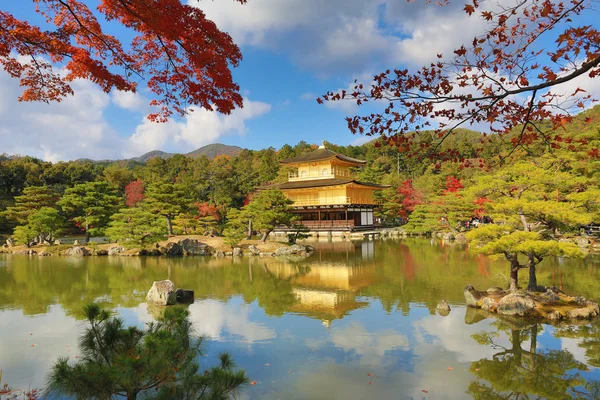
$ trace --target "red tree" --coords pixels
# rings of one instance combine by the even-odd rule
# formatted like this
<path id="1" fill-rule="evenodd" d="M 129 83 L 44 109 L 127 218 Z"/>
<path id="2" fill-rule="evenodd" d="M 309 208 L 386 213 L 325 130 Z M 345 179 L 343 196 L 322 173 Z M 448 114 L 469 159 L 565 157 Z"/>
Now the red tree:
<path id="1" fill-rule="evenodd" d="M 598 19 L 595 8 L 599 0 L 570 0 L 566 1 L 536 0 L 514 1 L 512 6 L 493 2 L 479 4 L 479 0 L 473 0 L 463 8 L 472 18 L 483 18 L 488 24 L 488 29 L 469 43 L 457 48 L 449 59 L 439 53 L 435 62 L 414 71 L 402 68 L 391 69 L 374 76 L 372 83 L 355 82 L 353 91 L 329 92 L 316 100 L 319 102 L 349 100 L 360 104 L 375 101 L 374 107 L 383 102 L 386 106 L 381 112 L 347 118 L 348 127 L 354 133 L 382 136 L 391 144 L 414 156 L 425 148 L 429 156 L 441 159 L 457 159 L 455 150 L 440 151 L 440 143 L 458 128 L 474 124 L 487 126 L 488 133 L 510 136 L 513 150 L 535 142 L 553 146 L 557 135 L 553 130 L 571 121 L 572 115 L 594 101 L 584 88 L 565 89 L 565 84 L 579 77 L 597 78 L 600 74 L 600 32 L 597 25 L 588 23 Z M 415 139 L 418 135 L 407 134 L 433 128 L 437 139 L 428 145 Z M 548 45 L 547 40 L 554 40 L 554 45 Z M 541 121 L 552 122 L 549 127 Z"/>
<path id="2" fill-rule="evenodd" d="M 448 176 L 445 183 L 446 189 L 444 190 L 444 194 L 451 193 L 455 193 L 464 188 L 464 186 L 460 180 L 460 179 L 453 176 Z"/>
<path id="3" fill-rule="evenodd" d="M 79 0 L 23 0 L 22 3 L 29 3 L 46 21 L 44 28 L 20 19 L 5 11 L 0 12 L 0 64 L 13 78 L 19 78 L 24 91 L 19 99 L 23 101 L 59 101 L 65 96 L 74 93 L 69 83 L 78 78 L 91 80 L 107 92 L 111 90 L 136 91 L 138 82 L 143 81 L 154 95 L 150 105 L 157 107 L 157 111 L 148 116 L 153 120 L 164 121 L 174 113 L 185 115 L 190 105 L 226 113 L 243 104 L 238 85 L 234 83 L 229 67 L 239 65 L 241 53 L 228 34 L 223 32 L 198 8 L 184 4 L 179 0 L 99 0 L 95 11 Z M 120 24 L 132 33 L 133 38 L 128 45 L 104 31 L 108 22 Z M 100 14 L 106 21 L 102 21 L 95 16 Z M 247 0 L 234 0 L 243 4 Z"/>
<path id="4" fill-rule="evenodd" d="M 134 207 L 143 200 L 145 196 L 144 193 L 144 186 L 143 182 L 139 180 L 136 180 L 129 183 L 125 188 L 125 202 L 128 207 Z"/>
<path id="5" fill-rule="evenodd" d="M 415 206 L 423 203 L 422 195 L 414 188 L 412 183 L 412 179 L 408 179 L 403 181 L 401 186 L 398 189 L 399 194 L 402 196 L 402 207 L 399 212 L 399 215 L 404 218 L 407 218 L 414 210 Z"/>
<path id="6" fill-rule="evenodd" d="M 211 204 L 207 202 L 200 203 L 196 201 L 195 205 L 198 211 L 197 217 L 199 218 L 210 217 L 208 216 L 214 217 L 217 222 L 221 219 L 222 206 L 216 206 Z"/>

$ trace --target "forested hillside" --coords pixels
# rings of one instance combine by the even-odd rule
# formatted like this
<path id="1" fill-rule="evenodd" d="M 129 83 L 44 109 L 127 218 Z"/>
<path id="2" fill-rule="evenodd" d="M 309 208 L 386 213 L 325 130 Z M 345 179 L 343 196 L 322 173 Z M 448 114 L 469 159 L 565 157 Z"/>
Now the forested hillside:
<path id="1" fill-rule="evenodd" d="M 573 185 L 566 187 L 546 185 L 539 194 L 560 203 L 578 196 L 590 211 L 596 212 L 594 200 L 600 181 L 600 105 L 575 117 L 573 122 L 555 131 L 560 144 L 547 147 L 542 143 L 513 149 L 510 137 L 502 140 L 473 131 L 460 130 L 441 144 L 452 158 L 442 161 L 422 157 L 406 158 L 401 150 L 383 145 L 376 140 L 360 146 L 339 146 L 327 142 L 328 147 L 343 154 L 368 161 L 367 166 L 359 172 L 361 181 L 390 184 L 392 188 L 379 193 L 382 203 L 381 218 L 387 225 L 409 221 L 408 227 L 421 232 L 439 229 L 440 216 L 455 222 L 485 212 L 486 203 L 493 201 L 485 186 L 495 184 L 481 179 L 492 177 L 500 181 L 504 172 L 537 180 L 559 173 Z M 287 169 L 279 165 L 278 161 L 312 151 L 318 146 L 301 141 L 295 145 L 284 145 L 281 149 L 240 150 L 236 156 L 220 155 L 211 160 L 206 154 L 194 157 L 176 154 L 167 158 L 155 157 L 143 162 L 133 160 L 99 163 L 84 160 L 52 163 L 25 156 L 0 156 L 0 219 L 0 231 L 7 235 L 24 220 L 15 218 L 15 200 L 18 207 L 42 207 L 56 208 L 69 227 L 83 230 L 92 229 L 82 216 L 81 207 L 65 207 L 65 196 L 82 190 L 110 192 L 118 201 L 93 206 L 107 209 L 103 224 L 120 208 L 132 207 L 153 192 L 168 191 L 174 195 L 156 202 L 158 209 L 172 206 L 176 198 L 186 203 L 177 205 L 175 229 L 188 221 L 209 216 L 222 224 L 228 210 L 242 207 L 257 185 L 287 180 Z M 36 197 L 22 197 L 24 193 L 29 195 L 42 186 L 45 194 L 44 201 L 35 205 Z M 425 142 L 433 140 L 426 131 L 417 140 Z M 519 162 L 536 168 L 529 169 L 522 165 L 518 171 Z M 25 206 L 23 201 L 35 201 Z"/>

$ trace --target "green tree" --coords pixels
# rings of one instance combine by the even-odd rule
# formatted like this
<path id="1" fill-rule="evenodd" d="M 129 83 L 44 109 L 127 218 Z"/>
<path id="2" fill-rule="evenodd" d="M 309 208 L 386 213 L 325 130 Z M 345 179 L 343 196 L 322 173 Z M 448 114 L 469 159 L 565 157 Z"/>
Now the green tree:
<path id="1" fill-rule="evenodd" d="M 497 256 L 504 256 L 510 263 L 510 281 L 509 290 L 518 290 L 518 273 L 520 269 L 529 268 L 529 277 L 528 290 L 537 290 L 537 283 L 536 266 L 546 257 L 552 256 L 583 257 L 584 255 L 574 243 L 544 239 L 540 233 L 513 229 L 506 225 L 489 225 L 482 226 L 467 233 L 467 237 L 471 240 L 470 251 L 475 254 L 483 254 Z M 519 260 L 520 255 L 527 258 L 527 262 L 523 265 Z"/>
<path id="2" fill-rule="evenodd" d="M 46 240 L 52 243 L 57 235 L 61 233 L 65 227 L 65 218 L 56 208 L 48 207 L 43 207 L 28 217 L 28 226 L 36 235 L 41 241 Z"/>
<path id="3" fill-rule="evenodd" d="M 246 231 L 245 233 L 247 217 L 243 215 L 243 213 L 236 209 L 230 209 L 227 214 L 227 222 L 223 231 L 224 240 L 226 244 L 233 248 L 239 245 L 239 244 L 246 236 Z"/>
<path id="4" fill-rule="evenodd" d="M 173 230 L 172 222 L 175 217 L 188 209 L 192 201 L 188 194 L 185 187 L 181 184 L 173 183 L 153 183 L 147 186 L 145 194 L 146 197 L 142 203 L 143 206 L 152 213 L 158 215 L 165 217 L 167 224 L 167 233 L 172 236 Z"/>
<path id="5" fill-rule="evenodd" d="M 267 239 L 270 233 L 278 226 L 286 226 L 291 228 L 296 226 L 299 219 L 293 212 L 293 208 L 290 206 L 294 203 L 286 197 L 281 190 L 277 189 L 260 190 L 243 209 L 241 218 L 252 221 L 253 229 L 263 232 L 261 239 L 262 243 Z"/>
<path id="6" fill-rule="evenodd" d="M 196 358 L 202 356 L 202 338 L 194 338 L 188 310 L 178 307 L 165 309 L 165 315 L 156 322 L 148 323 L 146 331 L 133 327 L 125 327 L 123 320 L 93 304 L 86 307 L 85 312 L 88 326 L 80 339 L 81 360 L 73 365 L 69 364 L 68 358 L 61 358 L 55 363 L 49 377 L 48 394 L 72 396 L 83 398 L 108 399 L 116 395 L 132 400 L 139 397 L 162 399 L 228 399 L 229 395 L 245 385 L 248 381 L 244 371 L 237 370 L 230 356 L 225 353 L 219 355 L 219 364 L 202 372 Z"/>
<path id="7" fill-rule="evenodd" d="M 86 235 L 86 242 L 88 242 L 91 236 L 102 235 L 109 221 L 111 215 L 115 213 L 121 205 L 122 201 L 121 197 L 117 195 L 116 189 L 110 184 L 106 182 L 89 182 L 76 185 L 72 188 L 67 189 L 58 204 L 69 217 L 75 222 L 76 226 L 85 231 Z"/>
<path id="8" fill-rule="evenodd" d="M 28 225 L 21 225 L 14 228 L 13 236 L 17 243 L 20 243 L 28 247 L 30 246 L 32 241 L 37 237 L 37 233 Z"/>
<path id="9" fill-rule="evenodd" d="M 42 207 L 51 207 L 55 206 L 59 196 L 50 188 L 43 186 L 31 186 L 25 188 L 22 195 L 16 196 L 14 205 L 9 207 L 2 213 L 6 218 L 19 224 L 23 224 L 27 223 L 28 217 Z"/>
<path id="10" fill-rule="evenodd" d="M 121 190 L 123 190 L 134 178 L 132 171 L 124 166 L 117 164 L 113 164 L 106 167 L 103 171 L 103 175 L 106 181 Z"/>
<path id="11" fill-rule="evenodd" d="M 106 235 L 113 240 L 129 246 L 144 245 L 161 239 L 164 235 L 164 228 L 155 215 L 144 209 L 139 207 L 128 207 L 120 210 L 111 216 L 109 226 L 106 230 Z"/>

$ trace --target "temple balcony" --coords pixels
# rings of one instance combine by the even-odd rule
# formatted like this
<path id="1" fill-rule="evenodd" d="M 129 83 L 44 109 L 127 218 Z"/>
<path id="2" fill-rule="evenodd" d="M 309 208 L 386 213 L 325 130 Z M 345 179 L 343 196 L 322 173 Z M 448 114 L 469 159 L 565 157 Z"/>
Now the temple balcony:
<path id="1" fill-rule="evenodd" d="M 358 174 L 357 174 L 346 169 L 328 168 L 324 168 L 319 170 L 309 172 L 305 170 L 300 174 L 297 172 L 290 172 L 288 175 L 288 181 L 292 182 L 295 181 L 299 181 L 321 179 L 346 178 L 358 178 Z"/>
<path id="2" fill-rule="evenodd" d="M 343 197 L 339 196 L 337 197 L 318 198 L 310 199 L 300 199 L 296 200 L 292 198 L 289 199 L 295 202 L 292 206 L 300 207 L 298 206 L 311 206 L 334 205 L 378 205 L 383 202 L 376 200 L 367 198 L 351 197 Z"/>

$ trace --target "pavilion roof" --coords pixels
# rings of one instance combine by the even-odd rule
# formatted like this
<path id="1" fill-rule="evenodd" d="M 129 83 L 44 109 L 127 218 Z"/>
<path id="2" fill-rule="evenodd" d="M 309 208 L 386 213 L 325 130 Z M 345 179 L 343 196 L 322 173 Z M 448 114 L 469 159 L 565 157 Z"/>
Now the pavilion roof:
<path id="1" fill-rule="evenodd" d="M 350 184 L 354 184 L 371 187 L 378 189 L 390 188 L 390 185 L 383 185 L 372 183 L 361 182 L 355 179 L 333 178 L 331 179 L 322 179 L 308 180 L 294 181 L 277 184 L 268 185 L 259 187 L 259 189 L 297 189 L 319 187 L 334 186 Z"/>
<path id="2" fill-rule="evenodd" d="M 353 164 L 358 165 L 363 165 L 367 163 L 367 161 L 357 159 L 340 154 L 322 146 L 319 148 L 309 153 L 303 154 L 299 156 L 292 158 L 279 161 L 282 164 L 295 164 L 329 160 L 329 159 L 336 158 L 342 161 Z"/>

